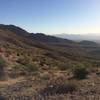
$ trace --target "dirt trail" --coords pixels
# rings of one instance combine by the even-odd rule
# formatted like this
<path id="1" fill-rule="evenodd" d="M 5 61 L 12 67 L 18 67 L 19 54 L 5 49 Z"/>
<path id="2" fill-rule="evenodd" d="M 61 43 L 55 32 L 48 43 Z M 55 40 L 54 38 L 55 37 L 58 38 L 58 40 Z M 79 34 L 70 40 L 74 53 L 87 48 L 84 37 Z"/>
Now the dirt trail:
<path id="1" fill-rule="evenodd" d="M 12 79 L 8 79 L 4 81 L 0 81 L 0 86 L 3 85 L 12 85 L 18 82 L 22 82 L 20 81 L 24 80 L 24 77 L 19 77 L 21 78 Z"/>

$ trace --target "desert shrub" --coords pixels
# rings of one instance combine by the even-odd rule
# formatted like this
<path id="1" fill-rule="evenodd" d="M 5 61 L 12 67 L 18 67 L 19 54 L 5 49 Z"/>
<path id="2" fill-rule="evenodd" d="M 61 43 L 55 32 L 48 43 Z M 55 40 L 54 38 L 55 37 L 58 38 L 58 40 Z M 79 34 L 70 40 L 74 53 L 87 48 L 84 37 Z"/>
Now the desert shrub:
<path id="1" fill-rule="evenodd" d="M 40 78 L 43 80 L 49 80 L 51 78 L 48 76 L 44 76 Z"/>
<path id="2" fill-rule="evenodd" d="M 12 52 L 11 49 L 8 49 L 7 47 L 6 52 L 9 56 Z"/>
<path id="3" fill-rule="evenodd" d="M 63 82 L 59 84 L 58 82 L 58 84 L 52 83 L 53 84 L 48 84 L 45 88 L 40 91 L 40 95 L 43 96 L 50 95 L 51 96 L 56 94 L 60 95 L 61 94 L 73 93 L 71 92 L 77 91 L 78 87 L 77 88 L 76 82 L 70 81 L 66 82 Z"/>
<path id="4" fill-rule="evenodd" d="M 40 79 L 42 80 L 46 80 L 45 81 L 50 79 L 50 75 L 48 74 L 42 74 L 44 75 L 40 75 Z"/>
<path id="5" fill-rule="evenodd" d="M 93 61 L 93 66 L 96 67 L 100 67 L 100 62 L 96 61 L 94 63 Z"/>
<path id="6" fill-rule="evenodd" d="M 6 64 L 3 58 L 0 56 L 0 67 L 1 69 L 5 67 L 6 65 Z"/>
<path id="7" fill-rule="evenodd" d="M 20 65 L 22 64 L 17 64 L 12 67 L 11 73 L 9 73 L 9 77 L 14 78 L 21 76 L 25 76 L 34 75 L 32 74 L 36 75 L 38 70 L 38 68 L 35 64 L 31 63 L 32 64 Z"/>
<path id="8" fill-rule="evenodd" d="M 74 62 L 68 61 L 66 62 L 58 62 L 58 66 L 57 64 L 59 70 L 63 70 L 61 71 L 67 70 L 72 68 L 74 64 L 72 63 Z"/>
<path id="9" fill-rule="evenodd" d="M 68 69 L 68 67 L 64 64 L 60 64 L 59 66 L 58 64 L 58 69 L 63 71 Z"/>
<path id="10" fill-rule="evenodd" d="M 64 70 L 68 69 L 66 65 L 66 63 L 60 62 L 55 62 L 55 66 L 56 66 L 58 70 L 64 71 Z"/>
<path id="11" fill-rule="evenodd" d="M 18 54 L 17 52 L 17 56 L 20 56 L 19 52 Z"/>
<path id="12" fill-rule="evenodd" d="M 74 78 L 81 79 L 85 79 L 88 74 L 88 72 L 86 68 L 87 67 L 82 66 L 78 66 L 74 68 L 73 73 Z"/>
<path id="13" fill-rule="evenodd" d="M 27 67 L 28 67 L 30 71 L 34 72 L 38 71 L 38 66 L 36 64 L 32 63 L 28 64 Z"/>
<path id="14" fill-rule="evenodd" d="M 18 58 L 16 62 L 22 64 L 22 65 L 26 65 L 29 64 L 30 60 L 27 56 L 22 56 Z"/>
<path id="15" fill-rule="evenodd" d="M 6 64 L 3 58 L 0 56 L 0 78 L 1 80 L 4 76 L 4 68 L 6 65 Z"/>

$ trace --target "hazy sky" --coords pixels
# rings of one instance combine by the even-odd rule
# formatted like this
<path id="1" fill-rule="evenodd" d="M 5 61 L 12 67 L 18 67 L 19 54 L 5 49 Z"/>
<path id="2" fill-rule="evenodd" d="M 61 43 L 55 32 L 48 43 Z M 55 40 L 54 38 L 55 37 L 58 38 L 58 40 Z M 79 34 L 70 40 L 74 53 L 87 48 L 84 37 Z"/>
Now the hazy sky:
<path id="1" fill-rule="evenodd" d="M 65 33 L 82 33 L 80 34 L 87 33 L 94 33 L 99 34 L 100 32 L 100 0 L 0 0 L 0 23 L 3 24 L 12 24 L 17 25 L 23 28 L 24 28 L 30 32 L 42 32 L 50 34 Z"/>

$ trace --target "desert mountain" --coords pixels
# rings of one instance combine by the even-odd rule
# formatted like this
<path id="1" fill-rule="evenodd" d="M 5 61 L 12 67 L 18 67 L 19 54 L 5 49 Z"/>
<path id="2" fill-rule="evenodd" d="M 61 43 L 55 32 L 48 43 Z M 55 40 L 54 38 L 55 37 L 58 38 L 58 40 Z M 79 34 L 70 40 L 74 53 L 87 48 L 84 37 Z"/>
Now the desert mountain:
<path id="1" fill-rule="evenodd" d="M 1 23 L 0 28 L 0 86 L 1 88 L 0 93 L 3 95 L 0 95 L 0 99 L 5 100 L 12 100 L 14 97 L 14 100 L 40 100 L 40 96 L 45 100 L 53 100 L 51 99 L 47 99 L 47 97 L 53 96 L 53 93 L 57 95 L 55 100 L 59 100 L 57 99 L 61 94 L 64 99 L 62 100 L 66 100 L 66 96 L 64 94 L 72 93 L 72 91 L 76 92 L 75 97 L 77 97 L 76 94 L 79 94 L 77 90 L 81 91 L 81 94 L 83 94 L 83 96 L 87 94 L 88 97 L 93 89 L 98 96 L 99 87 L 98 80 L 99 75 L 95 70 L 97 70 L 100 65 L 100 45 L 96 43 L 91 41 L 87 41 L 75 42 L 71 40 L 67 39 L 58 38 L 53 36 L 46 35 L 42 33 L 38 33 L 36 34 L 27 32 L 27 31 L 19 27 L 12 25 L 2 25 Z M 92 75 L 95 79 L 96 84 L 91 86 L 92 85 L 89 85 L 94 79 L 90 77 L 89 80 L 88 78 L 83 81 L 78 81 L 77 78 L 86 78 L 88 73 L 92 72 L 91 77 Z M 86 91 L 88 86 L 89 86 L 93 87 L 88 89 L 88 94 L 83 91 Z M 79 85 L 80 87 L 81 88 L 77 89 L 75 84 Z M 94 72 L 98 75 L 98 76 L 94 76 Z M 70 83 L 65 84 L 67 83 L 66 82 L 72 82 Z M 76 68 L 75 70 L 74 72 L 74 68 Z M 53 87 L 50 86 L 52 85 Z M 82 87 L 82 92 L 81 90 Z M 87 83 L 88 80 L 88 84 Z"/>

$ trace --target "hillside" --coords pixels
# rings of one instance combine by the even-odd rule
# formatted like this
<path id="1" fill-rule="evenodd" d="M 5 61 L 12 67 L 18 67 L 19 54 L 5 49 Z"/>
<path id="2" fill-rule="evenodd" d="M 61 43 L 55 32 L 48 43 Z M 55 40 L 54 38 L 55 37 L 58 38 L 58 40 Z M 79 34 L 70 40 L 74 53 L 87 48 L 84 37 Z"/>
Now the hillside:
<path id="1" fill-rule="evenodd" d="M 97 46 L 98 44 L 96 42 L 83 40 L 84 41 L 80 41 L 79 44 L 84 45 L 93 46 Z"/>
<path id="2" fill-rule="evenodd" d="M 71 90 L 66 92 L 63 92 L 65 87 L 61 86 L 60 88 L 59 84 L 59 83 L 64 84 L 65 80 L 72 82 L 74 81 L 79 84 L 79 89 L 80 90 L 74 92 L 77 93 L 72 95 L 77 97 L 76 95 L 80 96 L 79 91 L 81 92 L 81 98 L 83 97 L 86 92 L 85 90 L 88 86 L 87 81 L 92 82 L 95 78 L 95 82 L 100 82 L 100 81 L 98 81 L 100 77 L 99 78 L 100 55 L 99 57 L 100 51 L 100 45 L 94 42 L 90 41 L 86 41 L 76 42 L 71 40 L 59 38 L 52 36 L 46 35 L 42 33 L 30 33 L 23 29 L 19 27 L 12 25 L 6 25 L 0 24 L 0 86 L 1 90 L 0 91 L 2 95 L 0 95 L 7 99 L 5 100 L 11 100 L 14 98 L 13 100 L 41 100 L 41 99 L 37 98 L 39 93 L 44 97 L 46 98 L 44 93 L 46 93 L 44 91 L 46 91 L 47 95 L 51 98 L 55 95 L 52 94 L 55 94 L 56 95 L 55 99 L 50 99 L 47 97 L 48 99 L 42 99 L 44 100 L 59 100 L 58 97 L 62 95 L 63 95 L 63 100 L 65 100 L 66 96 L 70 95 Z M 86 81 L 77 81 L 77 79 L 73 79 L 73 74 L 72 74 L 74 67 L 75 69 L 78 65 L 80 69 L 83 65 L 88 71 L 90 76 L 87 77 L 90 77 L 84 80 Z M 56 89 L 54 87 L 52 91 L 53 93 L 50 92 L 49 89 L 42 91 L 44 92 L 40 92 L 49 84 L 54 84 L 55 87 L 55 83 L 58 86 Z M 99 89 L 97 83 L 93 83 L 95 84 L 93 88 L 96 93 L 94 94 L 96 95 L 100 94 L 98 93 Z M 87 98 L 90 96 L 92 88 L 91 89 L 91 85 L 88 91 Z M 60 94 L 58 87 L 61 89 L 62 92 Z M 72 91 L 77 89 L 75 87 Z M 58 94 L 54 93 L 55 90 Z M 87 84 L 86 86 L 83 84 Z M 83 90 L 80 89 L 81 88 L 83 88 Z M 72 99 L 70 98 L 70 100 L 74 100 Z M 97 90 L 95 89 L 98 88 Z M 68 92 L 69 94 L 66 93 Z"/>

